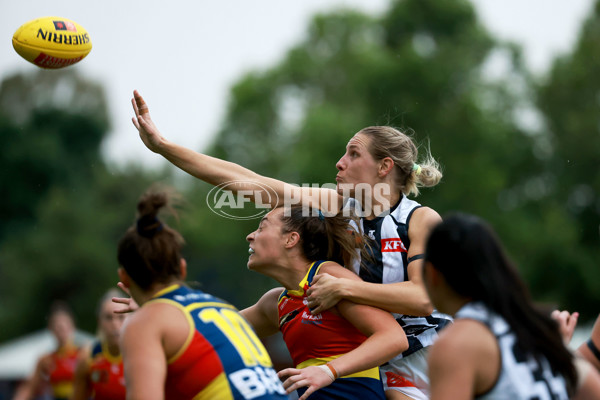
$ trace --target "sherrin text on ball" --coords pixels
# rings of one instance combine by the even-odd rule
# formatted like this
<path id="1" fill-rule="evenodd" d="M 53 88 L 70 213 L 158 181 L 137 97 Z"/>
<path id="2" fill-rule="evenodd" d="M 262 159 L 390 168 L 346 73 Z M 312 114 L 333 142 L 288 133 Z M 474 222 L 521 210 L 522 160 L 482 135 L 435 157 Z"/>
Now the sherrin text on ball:
<path id="1" fill-rule="evenodd" d="M 23 24 L 14 34 L 12 40 L 13 46 L 17 53 L 25 59 L 39 67 L 49 69 L 57 69 L 72 65 L 80 61 L 88 55 L 92 48 L 92 44 L 89 33 L 79 24 L 69 19 L 58 17 L 42 17 Z"/>

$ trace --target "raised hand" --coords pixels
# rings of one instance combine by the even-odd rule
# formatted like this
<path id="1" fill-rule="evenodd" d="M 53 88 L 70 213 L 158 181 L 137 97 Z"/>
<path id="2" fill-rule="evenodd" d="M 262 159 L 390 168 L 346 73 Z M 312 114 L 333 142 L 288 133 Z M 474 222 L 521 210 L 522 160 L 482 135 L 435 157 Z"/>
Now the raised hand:
<path id="1" fill-rule="evenodd" d="M 140 137 L 148 149 L 159 154 L 161 146 L 165 141 L 150 116 L 149 109 L 143 98 L 136 89 L 134 91 L 134 97 L 131 101 L 136 116 L 132 118 L 132 121 L 139 133 Z"/>
<path id="2" fill-rule="evenodd" d="M 551 314 L 551 317 L 558 323 L 559 327 L 559 331 L 562 337 L 566 346 L 570 342 L 574 332 L 578 320 L 579 314 L 578 312 L 570 313 L 567 311 L 554 310 Z"/>

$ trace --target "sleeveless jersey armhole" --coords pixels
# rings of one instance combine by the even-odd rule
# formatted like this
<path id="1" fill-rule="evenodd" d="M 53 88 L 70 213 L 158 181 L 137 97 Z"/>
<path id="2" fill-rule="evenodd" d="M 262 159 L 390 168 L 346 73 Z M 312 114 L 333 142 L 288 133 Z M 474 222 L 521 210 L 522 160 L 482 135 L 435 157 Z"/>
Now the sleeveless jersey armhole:
<path id="1" fill-rule="evenodd" d="M 182 354 L 184 354 L 192 340 L 196 331 L 194 322 L 192 318 L 189 313 L 184 306 L 172 300 L 163 298 L 156 298 L 149 301 L 148 303 L 159 303 L 168 304 L 178 309 L 182 313 L 186 320 L 188 324 L 188 332 L 185 340 L 183 344 L 176 353 L 167 359 L 167 364 L 171 364 L 175 362 Z"/>
<path id="2" fill-rule="evenodd" d="M 494 333 L 490 325 L 485 321 L 479 320 L 471 317 L 464 317 L 463 319 L 474 321 L 484 326 L 490 333 L 494 338 L 494 343 L 499 355 L 498 360 L 498 371 L 495 378 L 489 388 L 485 389 L 480 393 L 474 393 L 474 398 L 476 399 L 484 396 L 493 391 L 496 387 L 500 379 L 503 372 L 503 367 L 502 353 L 498 339 Z"/>
<path id="3" fill-rule="evenodd" d="M 405 222 L 406 228 L 406 236 L 407 242 L 405 243 L 407 250 L 407 252 L 410 247 L 410 234 L 409 236 L 410 228 L 410 222 L 415 211 L 416 210 L 423 207 L 422 205 L 417 205 L 410 211 L 406 218 L 406 224 Z"/>

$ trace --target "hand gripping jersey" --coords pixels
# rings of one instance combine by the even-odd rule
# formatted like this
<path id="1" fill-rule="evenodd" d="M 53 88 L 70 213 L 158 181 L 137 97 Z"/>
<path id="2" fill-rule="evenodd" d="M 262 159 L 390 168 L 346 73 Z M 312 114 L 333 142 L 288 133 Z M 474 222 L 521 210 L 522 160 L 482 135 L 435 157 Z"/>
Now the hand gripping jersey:
<path id="1" fill-rule="evenodd" d="M 299 290 L 284 290 L 278 301 L 278 310 L 280 330 L 294 362 L 299 369 L 314 365 L 321 365 L 355 349 L 366 340 L 365 336 L 343 317 L 331 311 L 326 311 L 317 315 L 312 315 L 307 305 L 306 293 L 314 277 L 318 272 L 324 261 L 313 262 L 303 280 L 299 284 Z M 379 375 L 379 369 L 377 367 L 340 378 L 335 381 L 330 385 L 318 390 L 308 398 L 312 399 L 381 399 L 385 398 Z M 300 395 L 307 389 L 298 390 Z"/>
<path id="2" fill-rule="evenodd" d="M 530 354 L 522 350 L 516 340 L 516 336 L 504 319 L 490 310 L 482 302 L 472 302 L 463 306 L 455 315 L 456 320 L 463 318 L 479 321 L 486 325 L 496 337 L 499 345 L 501 356 L 501 370 L 497 382 L 490 391 L 477 398 L 490 400 L 501 399 L 528 400 L 540 399 L 557 400 L 568 399 L 565 380 L 562 376 L 557 376 L 552 372 L 549 362 L 544 358 L 537 360 Z"/>
<path id="3" fill-rule="evenodd" d="M 274 369 L 268 353 L 250 326 L 234 307 L 226 302 L 206 293 L 177 285 L 173 285 L 159 292 L 147 303 L 158 302 L 170 304 L 180 309 L 188 320 L 191 329 L 186 343 L 178 353 L 168 360 L 167 375 L 165 386 L 165 400 L 183 400 L 187 399 L 202 400 L 271 400 L 288 399 Z"/>
<path id="4" fill-rule="evenodd" d="M 408 267 L 407 253 L 410 243 L 408 235 L 409 223 L 413 212 L 422 205 L 404 196 L 399 201 L 391 210 L 372 220 L 361 218 L 360 222 L 363 233 L 370 238 L 370 249 L 372 261 L 365 260 L 363 268 L 359 257 L 351 268 L 366 282 L 387 284 L 408 281 L 407 265 Z M 405 331 L 410 347 L 392 360 L 396 360 L 409 355 L 432 344 L 437 337 L 437 332 L 451 321 L 451 318 L 447 315 L 435 311 L 432 315 L 424 317 L 418 317 L 393 313 L 396 319 Z M 360 205 L 355 199 L 351 198 L 345 203 L 344 212 L 351 212 L 360 216 L 362 212 Z"/>
<path id="5" fill-rule="evenodd" d="M 91 399 L 96 400 L 125 400 L 126 394 L 122 357 L 120 355 L 115 357 L 111 355 L 106 346 L 98 340 L 93 346 L 89 362 L 89 384 L 92 391 Z"/>
<path id="6" fill-rule="evenodd" d="M 59 349 L 50 355 L 50 363 L 51 367 L 49 372 L 48 379 L 51 386 L 53 397 L 58 400 L 61 399 L 67 399 L 71 396 L 73 389 L 74 374 L 76 366 L 78 360 L 79 348 L 71 345 L 72 346 L 66 346 Z"/>

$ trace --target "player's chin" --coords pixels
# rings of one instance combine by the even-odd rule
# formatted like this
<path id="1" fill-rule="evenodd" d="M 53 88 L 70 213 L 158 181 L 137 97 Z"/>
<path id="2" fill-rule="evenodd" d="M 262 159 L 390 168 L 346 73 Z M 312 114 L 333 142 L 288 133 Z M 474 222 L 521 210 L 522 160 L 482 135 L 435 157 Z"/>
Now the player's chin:
<path id="1" fill-rule="evenodd" d="M 338 181 L 336 185 L 336 190 L 337 194 L 344 197 L 348 196 L 352 198 L 354 198 L 355 194 L 354 186 L 350 184 L 340 181 Z"/>
<path id="2" fill-rule="evenodd" d="M 116 332 L 111 332 L 111 333 L 107 335 L 107 339 L 110 343 L 112 345 L 118 345 L 119 343 L 120 335 L 118 331 Z"/>
<path id="3" fill-rule="evenodd" d="M 252 254 L 254 255 L 250 255 L 248 260 L 247 265 L 248 270 L 259 272 L 260 272 L 263 263 L 261 263 L 259 259 L 256 258 L 256 255 Z"/>

